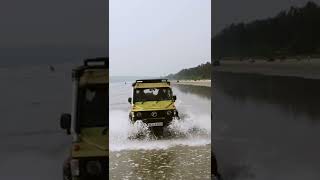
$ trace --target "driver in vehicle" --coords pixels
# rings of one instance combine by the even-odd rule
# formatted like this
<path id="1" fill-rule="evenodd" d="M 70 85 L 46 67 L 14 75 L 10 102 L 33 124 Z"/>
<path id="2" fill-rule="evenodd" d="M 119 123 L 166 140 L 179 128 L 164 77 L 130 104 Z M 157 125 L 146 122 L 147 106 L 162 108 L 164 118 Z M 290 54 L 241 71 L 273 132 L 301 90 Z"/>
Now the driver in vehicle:
<path id="1" fill-rule="evenodd" d="M 168 95 L 165 89 L 159 89 L 157 96 L 157 98 L 155 99 L 160 100 L 166 100 L 168 97 Z"/>

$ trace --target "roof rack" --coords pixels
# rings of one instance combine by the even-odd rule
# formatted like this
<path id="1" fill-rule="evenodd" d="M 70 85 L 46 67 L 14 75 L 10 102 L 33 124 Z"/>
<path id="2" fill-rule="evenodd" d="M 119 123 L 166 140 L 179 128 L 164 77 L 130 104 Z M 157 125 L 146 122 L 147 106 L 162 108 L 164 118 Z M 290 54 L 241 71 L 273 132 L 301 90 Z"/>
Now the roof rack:
<path id="1" fill-rule="evenodd" d="M 169 83 L 168 79 L 139 79 L 141 80 L 136 80 L 136 83 Z"/>
<path id="2" fill-rule="evenodd" d="M 141 80 L 136 80 L 133 84 L 132 82 L 132 86 L 134 86 L 138 83 L 168 83 L 166 84 L 170 85 L 170 81 L 167 80 L 169 79 L 139 79 Z"/>
<path id="3" fill-rule="evenodd" d="M 88 59 L 84 60 L 84 66 L 108 66 L 108 64 L 109 58 L 105 57 L 100 57 L 96 58 Z"/>
<path id="4" fill-rule="evenodd" d="M 73 70 L 72 77 L 75 78 L 79 78 L 84 71 L 88 69 L 108 69 L 109 67 L 109 58 L 107 57 L 96 57 L 98 58 L 93 58 L 84 60 L 84 65 L 81 66 L 74 69 Z"/>

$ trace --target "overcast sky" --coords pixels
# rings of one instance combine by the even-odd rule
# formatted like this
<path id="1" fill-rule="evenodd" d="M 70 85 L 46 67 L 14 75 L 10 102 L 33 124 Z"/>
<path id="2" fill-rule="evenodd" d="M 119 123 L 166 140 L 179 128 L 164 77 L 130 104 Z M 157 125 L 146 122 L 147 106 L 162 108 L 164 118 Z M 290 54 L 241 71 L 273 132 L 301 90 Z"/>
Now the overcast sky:
<path id="1" fill-rule="evenodd" d="M 211 0 L 110 0 L 110 75 L 113 76 L 125 75 L 130 76 L 138 76 L 142 75 L 153 76 L 167 75 L 169 73 L 174 73 L 184 68 L 196 66 L 211 59 L 210 41 L 211 35 Z"/>
<path id="2" fill-rule="evenodd" d="M 162 75 L 178 71 L 183 68 L 195 66 L 203 62 L 210 60 L 211 0 L 110 0 L 110 33 L 112 37 L 110 41 L 111 59 L 111 75 Z M 97 0 L 91 1 L 83 0 L 0 0 L 0 20 L 1 24 L 0 33 L 0 66 L 4 64 L 23 64 L 31 62 L 61 62 L 99 56 L 106 56 L 108 49 L 108 13 L 107 0 Z M 293 5 L 302 6 L 309 0 L 212 0 L 212 34 L 216 33 L 228 25 L 234 23 L 270 17 L 275 15 L 280 11 Z M 319 4 L 320 0 L 313 0 Z"/>
<path id="3" fill-rule="evenodd" d="M 212 26 L 212 34 L 214 35 L 228 25 L 232 24 L 230 23 L 246 22 L 258 19 L 266 18 L 274 16 L 283 10 L 290 8 L 291 5 L 298 6 L 302 6 L 306 4 L 309 0 L 212 0 L 213 5 L 212 12 L 212 21 L 213 19 Z M 320 3 L 320 0 L 313 0 L 313 2 Z"/>
<path id="4" fill-rule="evenodd" d="M 107 0 L 96 0 L 92 1 L 88 0 L 1 0 L 0 5 L 0 20 L 1 24 L 0 33 L 0 65 L 11 63 L 21 64 L 39 62 L 58 62 L 72 60 L 89 57 L 102 56 L 106 55 L 107 47 L 108 23 L 107 20 Z"/>

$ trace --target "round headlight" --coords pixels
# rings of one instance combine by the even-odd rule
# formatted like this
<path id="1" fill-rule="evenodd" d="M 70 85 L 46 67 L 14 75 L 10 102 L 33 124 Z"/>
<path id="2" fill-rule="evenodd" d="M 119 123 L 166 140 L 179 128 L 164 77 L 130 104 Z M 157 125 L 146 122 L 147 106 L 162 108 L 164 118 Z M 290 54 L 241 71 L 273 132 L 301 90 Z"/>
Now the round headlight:
<path id="1" fill-rule="evenodd" d="M 99 175 L 102 171 L 102 166 L 100 162 L 98 161 L 88 161 L 86 164 L 86 170 L 89 174 L 94 175 Z"/>
<path id="2" fill-rule="evenodd" d="M 137 112 L 136 116 L 139 118 L 142 117 L 142 113 L 141 112 Z"/>
<path id="3" fill-rule="evenodd" d="M 169 116 L 172 115 L 172 111 L 168 111 L 165 113 Z"/>

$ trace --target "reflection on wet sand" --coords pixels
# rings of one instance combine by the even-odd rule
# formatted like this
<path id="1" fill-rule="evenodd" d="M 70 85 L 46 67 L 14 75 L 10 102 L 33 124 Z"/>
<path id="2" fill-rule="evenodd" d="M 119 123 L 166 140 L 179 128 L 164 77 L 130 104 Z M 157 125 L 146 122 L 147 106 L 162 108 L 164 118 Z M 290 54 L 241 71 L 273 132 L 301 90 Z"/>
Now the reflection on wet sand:
<path id="1" fill-rule="evenodd" d="M 274 105 L 284 109 L 284 110 L 297 115 L 302 114 L 308 115 L 310 119 L 315 121 L 319 120 L 320 112 L 318 107 L 320 100 L 320 80 L 298 78 L 294 77 L 268 76 L 248 74 L 219 73 L 216 72 L 214 75 L 214 84 L 224 93 L 231 97 L 235 100 L 241 102 L 252 99 L 252 100 Z"/>
<path id="2" fill-rule="evenodd" d="M 318 170 L 320 167 L 320 157 L 318 153 L 320 150 L 320 146 L 317 142 L 320 135 L 320 127 L 318 121 L 320 114 L 318 109 L 320 86 L 319 80 L 310 80 L 301 78 L 268 76 L 249 74 L 244 74 L 222 73 L 214 72 L 213 89 L 214 93 L 213 104 L 213 138 L 217 158 L 221 174 L 225 180 L 252 179 L 256 180 L 273 179 L 279 180 L 286 179 L 294 180 L 307 179 L 320 179 L 320 174 Z"/>
<path id="3" fill-rule="evenodd" d="M 188 94 L 193 94 L 200 97 L 208 99 L 212 100 L 211 99 L 211 89 L 210 87 L 200 86 L 184 85 L 174 85 L 174 87 L 176 87 L 178 89 L 182 92 Z"/>

